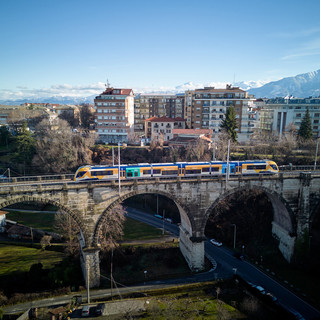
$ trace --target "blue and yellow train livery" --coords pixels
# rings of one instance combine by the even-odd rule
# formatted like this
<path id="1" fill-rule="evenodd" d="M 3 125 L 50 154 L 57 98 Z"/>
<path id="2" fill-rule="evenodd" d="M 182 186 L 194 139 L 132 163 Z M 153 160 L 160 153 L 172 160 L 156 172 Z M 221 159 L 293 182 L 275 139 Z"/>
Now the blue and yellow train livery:
<path id="1" fill-rule="evenodd" d="M 163 177 L 172 177 L 183 176 L 187 177 L 198 176 L 213 176 L 226 175 L 229 167 L 229 175 L 248 175 L 271 174 L 277 174 L 279 171 L 277 164 L 273 161 L 267 160 L 250 160 L 246 161 L 230 161 L 229 163 L 221 161 L 203 162 L 188 162 L 166 163 L 156 163 L 154 164 L 144 163 L 132 165 L 120 165 L 120 180 Z M 114 180 L 119 179 L 119 166 L 93 166 L 87 165 L 79 168 L 76 172 L 74 177 L 74 181 L 93 180 Z"/>

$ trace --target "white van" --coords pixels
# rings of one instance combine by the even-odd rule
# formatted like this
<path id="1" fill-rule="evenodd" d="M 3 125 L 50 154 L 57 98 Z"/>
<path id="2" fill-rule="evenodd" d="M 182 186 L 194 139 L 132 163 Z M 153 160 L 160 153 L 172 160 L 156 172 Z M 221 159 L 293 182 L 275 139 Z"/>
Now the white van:
<path id="1" fill-rule="evenodd" d="M 89 315 L 90 307 L 89 305 L 85 305 L 86 306 L 83 306 L 81 315 L 83 316 L 81 317 L 88 317 Z"/>

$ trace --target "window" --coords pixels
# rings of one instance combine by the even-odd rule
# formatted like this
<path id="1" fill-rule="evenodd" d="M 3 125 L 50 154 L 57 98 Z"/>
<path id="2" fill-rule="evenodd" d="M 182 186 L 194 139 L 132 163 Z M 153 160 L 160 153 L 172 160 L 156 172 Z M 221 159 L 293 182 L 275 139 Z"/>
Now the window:
<path id="1" fill-rule="evenodd" d="M 190 170 L 186 170 L 185 173 L 188 174 L 201 174 L 201 169 L 188 169 Z"/>
<path id="2" fill-rule="evenodd" d="M 163 170 L 162 173 L 162 175 L 178 175 L 178 170 Z"/>
<path id="3" fill-rule="evenodd" d="M 154 169 L 153 172 L 153 174 L 160 174 L 161 172 L 161 170 L 159 169 Z"/>
<path id="4" fill-rule="evenodd" d="M 151 170 L 143 170 L 143 173 L 144 175 L 151 174 Z"/>

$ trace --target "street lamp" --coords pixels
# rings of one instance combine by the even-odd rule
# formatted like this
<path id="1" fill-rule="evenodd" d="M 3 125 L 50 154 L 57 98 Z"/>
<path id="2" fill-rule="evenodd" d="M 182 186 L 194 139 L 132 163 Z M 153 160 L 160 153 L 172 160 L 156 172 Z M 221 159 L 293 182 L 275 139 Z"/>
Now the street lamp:
<path id="1" fill-rule="evenodd" d="M 147 270 L 144 270 L 144 286 L 146 282 Z"/>
<path id="2" fill-rule="evenodd" d="M 236 224 L 232 224 L 230 225 L 234 227 L 234 246 L 233 246 L 235 250 L 236 244 Z"/>

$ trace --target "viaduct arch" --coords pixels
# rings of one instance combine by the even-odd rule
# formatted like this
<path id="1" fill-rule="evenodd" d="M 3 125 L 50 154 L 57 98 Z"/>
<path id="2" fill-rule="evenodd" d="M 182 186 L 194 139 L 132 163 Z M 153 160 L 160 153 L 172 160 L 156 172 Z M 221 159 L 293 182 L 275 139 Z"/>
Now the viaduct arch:
<path id="1" fill-rule="evenodd" d="M 296 238 L 302 237 L 304 233 L 309 231 L 313 211 L 320 201 L 320 175 L 308 173 L 288 174 L 281 173 L 276 176 L 246 177 L 231 177 L 228 181 L 223 177 L 206 177 L 172 178 L 149 180 L 130 180 L 122 181 L 120 190 L 116 181 L 112 181 L 79 183 L 71 182 L 49 183 L 41 180 L 27 184 L 0 185 L 0 209 L 17 202 L 28 201 L 47 203 L 51 203 L 70 215 L 78 224 L 82 233 L 82 257 L 81 263 L 84 270 L 90 270 L 90 286 L 98 286 L 100 277 L 98 235 L 100 229 L 105 220 L 106 213 L 117 204 L 130 197 L 140 194 L 159 194 L 174 200 L 179 210 L 181 218 L 180 233 L 180 249 L 191 269 L 197 269 L 201 270 L 204 266 L 204 231 L 208 216 L 217 203 L 229 195 L 242 190 L 260 189 L 264 191 L 273 205 L 274 213 L 272 232 L 279 240 L 279 248 L 289 262 L 293 253 Z"/>

